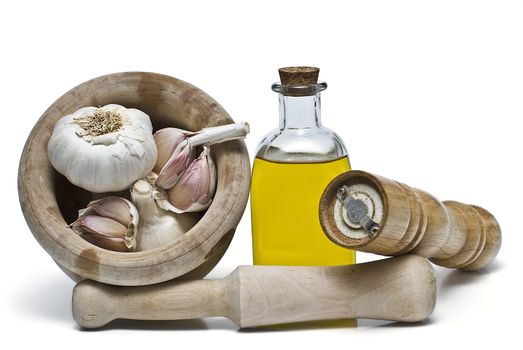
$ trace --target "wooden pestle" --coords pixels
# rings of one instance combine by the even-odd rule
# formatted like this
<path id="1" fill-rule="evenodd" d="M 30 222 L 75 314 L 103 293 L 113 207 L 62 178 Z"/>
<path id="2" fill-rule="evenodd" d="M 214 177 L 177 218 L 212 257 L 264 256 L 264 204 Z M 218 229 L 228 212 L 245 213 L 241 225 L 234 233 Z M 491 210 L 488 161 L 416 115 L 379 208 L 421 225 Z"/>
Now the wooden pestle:
<path id="1" fill-rule="evenodd" d="M 176 320 L 220 316 L 229 318 L 241 327 L 249 327 L 306 321 L 351 318 L 365 318 L 412 322 L 423 320 L 431 314 L 435 306 L 436 292 L 434 272 L 431 264 L 422 257 L 412 255 L 355 265 L 318 267 L 262 266 L 241 266 L 224 279 L 215 280 L 171 281 L 149 286 L 135 287 L 112 286 L 88 280 L 78 283 L 73 292 L 73 316 L 78 324 L 87 328 L 100 327 L 117 318 L 148 320 Z"/>
<path id="2" fill-rule="evenodd" d="M 327 186 L 320 200 L 319 213 L 321 225 L 326 235 L 338 245 L 355 250 L 393 256 L 411 253 L 427 257 L 434 263 L 441 266 L 466 270 L 475 270 L 487 266 L 497 256 L 501 243 L 501 230 L 495 218 L 489 212 L 482 208 L 453 201 L 441 202 L 426 192 L 386 178 L 361 171 L 351 171 L 339 175 Z"/>

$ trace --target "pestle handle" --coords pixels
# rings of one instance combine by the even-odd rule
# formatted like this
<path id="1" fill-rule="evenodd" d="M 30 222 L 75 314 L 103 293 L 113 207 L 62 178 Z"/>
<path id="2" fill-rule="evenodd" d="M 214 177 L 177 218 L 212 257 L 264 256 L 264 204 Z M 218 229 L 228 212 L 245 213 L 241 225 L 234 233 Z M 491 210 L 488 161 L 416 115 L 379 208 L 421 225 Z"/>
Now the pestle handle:
<path id="1" fill-rule="evenodd" d="M 436 289 L 433 267 L 425 258 L 412 255 L 355 265 L 316 267 L 262 266 L 241 266 L 227 277 L 220 280 L 173 281 L 156 285 L 139 287 L 124 287 L 110 286 L 90 281 L 79 282 L 73 292 L 73 316 L 78 324 L 87 328 L 100 327 L 117 318 L 148 320 L 175 320 L 217 316 L 227 317 L 242 327 L 250 327 L 306 321 L 348 318 L 367 318 L 409 322 L 416 322 L 429 317 L 435 305 Z"/>
<path id="2" fill-rule="evenodd" d="M 219 316 L 228 316 L 228 302 L 229 286 L 227 278 L 223 280 L 172 281 L 146 286 L 134 286 L 126 287 L 109 285 L 89 280 L 85 280 L 78 283 L 73 290 L 72 305 L 73 317 L 80 326 L 87 328 L 96 328 L 101 327 L 115 319 L 156 320 L 177 320 Z"/>

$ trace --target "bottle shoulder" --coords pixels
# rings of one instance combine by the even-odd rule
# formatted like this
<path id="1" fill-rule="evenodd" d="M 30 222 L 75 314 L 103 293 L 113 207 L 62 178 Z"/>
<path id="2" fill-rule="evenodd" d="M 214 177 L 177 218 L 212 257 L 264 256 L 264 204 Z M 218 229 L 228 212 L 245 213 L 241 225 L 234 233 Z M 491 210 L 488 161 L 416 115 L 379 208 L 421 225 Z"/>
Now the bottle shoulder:
<path id="1" fill-rule="evenodd" d="M 339 136 L 331 130 L 325 127 L 316 127 L 314 128 L 284 129 L 274 129 L 263 137 L 257 148 L 256 157 L 271 161 L 288 162 L 322 162 L 334 160 L 342 157 L 347 156 L 347 150 L 343 142 Z"/>

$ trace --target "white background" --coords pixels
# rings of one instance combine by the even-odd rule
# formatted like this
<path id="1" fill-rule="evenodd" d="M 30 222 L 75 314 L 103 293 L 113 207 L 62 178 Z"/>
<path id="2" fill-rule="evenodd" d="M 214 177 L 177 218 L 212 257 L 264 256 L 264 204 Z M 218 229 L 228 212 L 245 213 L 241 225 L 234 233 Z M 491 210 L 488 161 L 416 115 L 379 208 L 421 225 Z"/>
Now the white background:
<path id="1" fill-rule="evenodd" d="M 521 297 L 522 196 L 523 40 L 523 3 L 519 1 L 267 1 L 254 2 L 208 1 L 161 2 L 111 1 L 60 2 L 48 0 L 4 2 L 0 6 L 0 95 L 2 99 L 2 153 L 8 163 L 3 167 L 2 248 L 1 327 L 2 343 L 73 349 L 111 348 L 138 349 L 184 348 L 206 346 L 250 349 L 341 347 L 349 349 L 391 348 L 499 347 L 500 342 L 519 342 L 517 335 L 522 310 Z M 434 314 L 425 322 L 413 325 L 363 320 L 358 328 L 296 328 L 290 331 L 244 332 L 226 319 L 162 323 L 120 322 L 99 332 L 81 332 L 70 315 L 71 282 L 32 237 L 19 208 L 16 187 L 18 160 L 29 131 L 46 108 L 66 91 L 84 81 L 108 73 L 134 70 L 160 72 L 190 82 L 210 94 L 237 120 L 249 121 L 252 130 L 247 141 L 251 157 L 261 136 L 278 124 L 277 97 L 269 88 L 278 79 L 277 68 L 289 65 L 313 65 L 321 67 L 321 77 L 330 87 L 323 95 L 323 124 L 336 130 L 346 143 L 354 168 L 371 171 L 431 192 L 440 199 L 453 199 L 484 206 L 497 216 L 503 230 L 503 245 L 497 261 L 483 272 L 467 273 L 437 268 L 438 300 Z M 250 216 L 247 209 L 228 252 L 209 277 L 223 277 L 239 264 L 251 264 Z M 377 256 L 358 254 L 358 261 L 375 260 Z"/>

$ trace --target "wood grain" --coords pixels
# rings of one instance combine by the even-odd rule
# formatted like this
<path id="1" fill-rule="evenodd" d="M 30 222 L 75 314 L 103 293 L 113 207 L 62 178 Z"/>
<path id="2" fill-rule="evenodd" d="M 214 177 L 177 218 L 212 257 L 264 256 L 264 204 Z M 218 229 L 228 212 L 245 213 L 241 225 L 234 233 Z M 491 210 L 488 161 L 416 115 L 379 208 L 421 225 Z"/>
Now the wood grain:
<path id="1" fill-rule="evenodd" d="M 217 166 L 218 181 L 216 194 L 213 202 L 200 221 L 180 239 L 164 247 L 143 252 L 121 253 L 105 250 L 92 245 L 73 233 L 68 224 L 77 216 L 77 210 L 85 206 L 92 199 L 91 194 L 72 185 L 52 168 L 47 157 L 47 143 L 56 122 L 63 116 L 85 106 L 100 106 L 113 103 L 142 110 L 150 116 L 155 130 L 168 126 L 172 126 L 192 130 L 231 123 L 232 119 L 220 105 L 201 90 L 183 81 L 164 75 L 140 72 L 127 72 L 103 76 L 84 83 L 72 89 L 53 103 L 36 124 L 28 138 L 20 161 L 18 181 L 20 203 L 28 225 L 37 240 L 67 274 L 77 280 L 85 278 L 117 285 L 143 285 L 161 282 L 187 274 L 197 277 L 208 273 L 224 253 L 246 206 L 250 183 L 250 162 L 244 141 L 235 141 L 213 146 L 213 156 Z"/>
<path id="2" fill-rule="evenodd" d="M 268 266 L 240 266 L 226 278 L 219 280 L 173 281 L 151 286 L 135 287 L 116 287 L 90 281 L 80 282 L 73 291 L 73 316 L 78 324 L 87 328 L 100 327 L 117 318 L 148 320 L 174 320 L 221 316 L 229 318 L 241 327 L 250 327 L 307 321 L 352 318 L 365 318 L 412 322 L 423 320 L 431 314 L 435 306 L 436 290 L 434 272 L 430 263 L 422 257 L 411 255 L 368 263 L 345 266 L 312 267 Z"/>
<path id="3" fill-rule="evenodd" d="M 339 175 L 326 188 L 322 196 L 319 208 L 320 222 L 325 233 L 336 244 L 351 249 L 385 255 L 395 256 L 410 253 L 429 258 L 434 263 L 445 267 L 458 268 L 469 271 L 483 268 L 492 262 L 500 249 L 501 241 L 501 230 L 495 218 L 486 209 L 453 201 L 442 202 L 427 192 L 407 186 L 386 178 L 361 171 L 351 171 Z M 336 192 L 343 186 L 349 186 L 358 184 L 369 185 L 379 193 L 383 203 L 384 212 L 380 230 L 371 237 L 354 238 L 344 234 L 337 225 L 334 216 L 334 208 L 336 201 Z"/>

